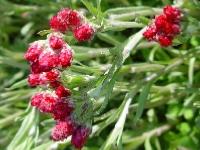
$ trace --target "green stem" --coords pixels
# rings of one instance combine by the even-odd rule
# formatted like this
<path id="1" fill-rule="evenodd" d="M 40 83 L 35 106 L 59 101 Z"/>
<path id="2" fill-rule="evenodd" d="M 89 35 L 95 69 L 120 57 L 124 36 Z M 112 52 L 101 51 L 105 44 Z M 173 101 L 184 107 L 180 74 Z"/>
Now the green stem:
<path id="1" fill-rule="evenodd" d="M 110 14 L 109 17 L 110 20 L 121 20 L 125 21 L 123 20 L 129 21 L 127 20 L 132 20 L 137 17 L 140 16 L 151 16 L 156 14 L 160 14 L 161 13 L 161 9 L 145 9 L 147 10 L 132 11 L 127 12 L 129 11 L 125 12 L 127 13 L 117 14 Z"/>
<path id="2" fill-rule="evenodd" d="M 111 31 L 116 30 L 122 29 L 126 28 L 124 29 L 129 28 L 140 28 L 146 26 L 140 23 L 134 22 L 129 22 L 125 21 L 127 22 L 121 21 L 117 21 L 107 20 L 107 25 L 105 26 L 103 31 L 113 30 Z"/>

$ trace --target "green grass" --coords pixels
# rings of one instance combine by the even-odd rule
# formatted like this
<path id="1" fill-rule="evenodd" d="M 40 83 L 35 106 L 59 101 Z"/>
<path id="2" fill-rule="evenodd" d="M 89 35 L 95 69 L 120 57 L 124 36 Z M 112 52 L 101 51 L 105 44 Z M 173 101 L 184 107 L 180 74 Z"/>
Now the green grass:
<path id="1" fill-rule="evenodd" d="M 57 1 L 41 0 L 0 0 L 0 7 L 0 125 L 0 149 L 17 150 L 45 150 L 55 146 L 57 150 L 73 149 L 68 138 L 66 141 L 57 143 L 51 141 L 49 137 L 51 129 L 55 123 L 50 116 L 41 113 L 31 107 L 29 103 L 30 97 L 40 88 L 32 88 L 28 87 L 26 80 L 29 70 L 28 63 L 24 60 L 23 55 L 27 48 L 29 43 L 37 40 L 46 38 L 46 32 L 49 28 L 48 23 L 49 18 L 57 12 L 60 8 L 69 7 L 79 10 L 85 10 L 88 21 L 98 26 L 98 31 L 93 40 L 85 43 L 77 43 L 70 35 L 65 38 L 75 51 L 73 65 L 62 73 L 62 82 L 73 91 L 73 98 L 78 104 L 83 102 L 88 104 L 87 113 L 81 119 L 85 120 L 93 126 L 93 131 L 87 143 L 83 149 L 88 150 L 108 149 L 115 150 L 131 150 L 135 149 L 156 150 L 173 150 L 177 149 L 200 150 L 200 71 L 200 18 L 199 14 L 200 10 L 200 2 L 196 0 L 181 0 L 175 4 L 180 6 L 184 13 L 184 16 L 181 23 L 182 29 L 181 35 L 177 36 L 172 47 L 164 48 L 155 43 L 150 43 L 143 38 L 142 34 L 146 26 L 153 17 L 161 11 L 163 6 L 170 4 L 170 0 L 153 0 L 149 1 L 145 0 L 93 0 L 71 1 L 61 0 Z"/>

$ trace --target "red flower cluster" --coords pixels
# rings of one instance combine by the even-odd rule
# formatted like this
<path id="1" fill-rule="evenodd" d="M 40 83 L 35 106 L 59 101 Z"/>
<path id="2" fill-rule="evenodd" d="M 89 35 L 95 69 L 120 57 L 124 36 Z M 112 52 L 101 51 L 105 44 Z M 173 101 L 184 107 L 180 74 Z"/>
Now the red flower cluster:
<path id="1" fill-rule="evenodd" d="M 143 34 L 144 37 L 150 41 L 155 41 L 159 42 L 161 46 L 168 46 L 172 45 L 172 41 L 175 36 L 180 33 L 180 26 L 181 12 L 178 8 L 170 6 L 166 6 L 163 10 L 163 14 L 156 16 L 154 21 L 146 30 Z"/>
<path id="2" fill-rule="evenodd" d="M 51 28 L 56 31 L 65 32 L 69 30 L 70 30 L 73 32 L 74 36 L 79 42 L 86 41 L 90 40 L 92 38 L 95 31 L 93 27 L 84 21 L 83 17 L 76 11 L 68 8 L 65 8 L 61 10 L 56 15 L 51 18 L 50 23 L 49 23 Z"/>
<path id="3" fill-rule="evenodd" d="M 83 125 L 78 124 L 75 120 L 73 116 L 74 104 L 70 97 L 71 93 L 60 81 L 61 70 L 71 66 L 72 58 L 73 60 L 72 50 L 68 44 L 64 41 L 62 32 L 64 32 L 69 29 L 73 31 L 75 38 L 79 41 L 84 41 L 89 40 L 93 36 L 94 30 L 89 24 L 83 23 L 80 15 L 76 11 L 69 9 L 65 8 L 58 12 L 56 16 L 52 17 L 50 21 L 51 28 L 54 29 L 54 32 L 48 35 L 46 40 L 42 40 L 36 41 L 30 44 L 28 49 L 24 56 L 24 57 L 30 64 L 30 68 L 31 72 L 28 78 L 28 82 L 31 87 L 39 86 L 44 87 L 45 91 L 39 92 L 32 96 L 31 101 L 31 105 L 35 107 L 44 113 L 49 113 L 53 117 L 56 122 L 56 126 L 52 129 L 51 138 L 52 140 L 57 141 L 63 140 L 72 135 L 71 143 L 77 148 L 81 149 L 85 143 L 90 133 L 90 128 Z"/>

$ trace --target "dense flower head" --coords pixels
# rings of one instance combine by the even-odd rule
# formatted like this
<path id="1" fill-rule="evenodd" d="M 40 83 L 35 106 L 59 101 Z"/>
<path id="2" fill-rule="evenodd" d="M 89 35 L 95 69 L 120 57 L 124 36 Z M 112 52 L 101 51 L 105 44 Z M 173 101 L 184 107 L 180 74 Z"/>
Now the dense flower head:
<path id="1" fill-rule="evenodd" d="M 74 123 L 73 121 L 69 116 L 66 120 L 62 121 L 58 121 L 52 130 L 51 135 L 51 139 L 53 139 L 55 141 L 60 141 L 65 139 L 72 134 L 72 133 L 74 129 Z"/>
<path id="2" fill-rule="evenodd" d="M 71 94 L 70 90 L 66 88 L 62 85 L 61 85 L 57 87 L 55 91 L 57 96 L 61 98 L 63 97 L 67 97 L 71 95 Z"/>
<path id="3" fill-rule="evenodd" d="M 78 27 L 74 30 L 74 37 L 80 42 L 86 41 L 90 40 L 93 36 L 94 32 L 94 28 L 90 25 L 88 24 L 84 24 Z"/>
<path id="4" fill-rule="evenodd" d="M 59 59 L 58 55 L 51 51 L 42 51 L 44 52 L 40 54 L 39 59 L 39 65 L 43 67 L 51 69 L 58 66 L 59 62 Z"/>
<path id="5" fill-rule="evenodd" d="M 167 22 L 166 17 L 167 16 L 160 14 L 162 15 L 156 16 L 155 20 L 155 24 L 157 29 L 162 29 L 163 27 L 163 25 L 164 27 Z"/>
<path id="6" fill-rule="evenodd" d="M 174 23 L 179 23 L 180 21 L 181 16 L 181 12 L 178 8 L 168 5 L 164 7 L 163 12 L 165 14 L 168 21 Z"/>
<path id="7" fill-rule="evenodd" d="M 81 18 L 78 12 L 74 10 L 67 8 L 63 8 L 65 9 L 61 9 L 57 14 L 57 15 L 61 22 L 62 22 L 68 25 L 69 26 L 78 26 L 81 22 Z"/>
<path id="8" fill-rule="evenodd" d="M 63 46 L 65 42 L 64 41 L 62 38 L 54 35 L 52 35 L 51 37 L 50 35 L 49 42 L 50 46 L 53 50 L 57 50 L 57 51 L 61 49 Z"/>
<path id="9" fill-rule="evenodd" d="M 164 47 L 171 45 L 172 43 L 172 39 L 170 37 L 166 36 L 164 36 L 160 35 L 159 37 L 158 35 L 158 40 L 161 46 L 166 46 Z"/>
<path id="10" fill-rule="evenodd" d="M 27 51 L 24 56 L 25 59 L 30 62 L 34 62 L 37 61 L 38 58 L 41 52 L 43 51 L 44 41 L 40 40 L 41 41 L 36 41 L 30 44 Z"/>
<path id="11" fill-rule="evenodd" d="M 29 85 L 33 87 L 34 86 L 41 85 L 46 83 L 46 79 L 44 75 L 42 74 L 30 74 L 28 77 L 28 81 Z"/>
<path id="12" fill-rule="evenodd" d="M 85 21 L 81 15 L 77 11 L 67 8 L 63 8 L 54 16 L 50 19 L 50 26 L 54 31 L 65 32 L 69 29 L 69 31 L 72 31 L 74 36 L 77 40 L 77 41 L 81 42 L 91 40 L 93 36 L 95 31 L 93 27 Z M 53 45 L 52 48 L 55 47 L 54 44 L 54 40 L 52 40 Z M 59 45 L 58 47 L 62 44 L 57 44 Z M 57 47 L 56 49 L 58 49 Z M 56 42 L 56 39 L 55 40 Z"/>
<path id="13" fill-rule="evenodd" d="M 77 11 L 67 8 L 63 8 L 65 9 L 62 9 L 58 12 L 56 16 L 53 16 L 50 20 L 50 27 L 55 30 L 57 31 L 64 32 L 69 28 L 73 28 L 79 25 L 80 25 L 81 21 L 81 17 Z"/>
<path id="14" fill-rule="evenodd" d="M 39 107 L 41 102 L 43 98 L 43 93 L 36 93 L 36 94 L 32 96 L 31 101 L 31 105 L 37 107 Z"/>
<path id="15" fill-rule="evenodd" d="M 81 125 L 77 127 L 74 131 L 72 135 L 71 143 L 73 144 L 75 148 L 80 149 L 83 147 L 86 142 L 87 139 L 91 131 L 90 130 L 90 129 L 84 126 L 81 126 Z"/>
<path id="16" fill-rule="evenodd" d="M 54 69 L 48 72 L 45 72 L 45 76 L 48 82 L 53 82 L 59 79 L 60 73 L 57 69 Z"/>
<path id="17" fill-rule="evenodd" d="M 30 69 L 31 73 L 36 74 L 49 71 L 51 70 L 51 68 L 42 66 L 40 65 L 38 59 L 37 61 L 30 64 Z"/>
<path id="18" fill-rule="evenodd" d="M 50 94 L 46 94 L 44 95 L 39 107 L 38 107 L 41 112 L 44 112 L 49 113 L 53 112 L 54 109 L 56 104 L 57 104 L 58 98 Z"/>
<path id="19" fill-rule="evenodd" d="M 73 57 L 71 49 L 68 47 L 66 47 L 62 49 L 59 55 L 59 65 L 64 68 L 65 68 L 71 65 L 71 64 Z"/>
<path id="20" fill-rule="evenodd" d="M 64 32 L 67 31 L 68 28 L 67 24 L 64 23 L 60 21 L 60 18 L 59 20 L 57 15 L 55 16 L 53 16 L 50 20 L 49 24 L 52 29 L 56 31 Z"/>
<path id="21" fill-rule="evenodd" d="M 74 109 L 74 107 L 72 101 L 68 101 L 70 100 L 66 98 L 61 98 L 63 99 L 59 99 L 59 102 L 58 100 L 54 107 L 54 110 L 52 112 L 53 118 L 56 120 L 65 120 L 67 116 L 68 117 Z"/>
<path id="22" fill-rule="evenodd" d="M 145 38 L 146 38 L 150 41 L 155 39 L 156 35 L 156 27 L 154 25 L 150 25 L 152 26 L 149 26 L 143 34 Z"/>
<path id="23" fill-rule="evenodd" d="M 155 17 L 155 19 L 153 23 L 147 27 L 146 31 L 143 34 L 143 35 L 147 40 L 152 41 L 156 41 L 160 43 L 160 45 L 166 47 L 172 45 L 172 41 L 175 36 L 180 33 L 180 23 L 181 13 L 179 9 L 175 7 L 170 6 L 166 6 L 163 10 L 163 14 L 161 14 Z"/>
<path id="24" fill-rule="evenodd" d="M 38 60 L 35 62 L 30 64 L 30 72 L 33 73 L 41 73 L 43 69 L 42 68 L 39 64 Z"/>
<path id="25" fill-rule="evenodd" d="M 54 109 L 56 104 L 59 101 L 58 96 L 57 98 L 54 94 L 46 92 L 42 92 L 44 93 L 37 93 L 35 97 L 34 95 L 31 100 L 32 107 L 33 106 L 34 106 L 40 110 L 42 112 L 49 113 L 53 112 Z M 36 103 L 36 100 L 38 102 Z M 35 105 L 37 104 L 38 104 L 39 105 Z"/>
<path id="26" fill-rule="evenodd" d="M 81 19 L 82 19 L 80 15 L 77 11 L 73 10 L 72 10 L 69 12 L 68 23 L 69 24 L 71 28 L 78 26 L 81 24 Z"/>

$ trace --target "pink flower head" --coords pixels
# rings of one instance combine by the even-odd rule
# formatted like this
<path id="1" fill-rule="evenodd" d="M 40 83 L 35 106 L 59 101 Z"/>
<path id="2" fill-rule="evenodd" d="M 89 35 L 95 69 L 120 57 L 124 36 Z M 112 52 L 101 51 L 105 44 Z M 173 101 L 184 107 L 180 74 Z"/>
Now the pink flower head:
<path id="1" fill-rule="evenodd" d="M 31 63 L 30 67 L 31 73 L 41 73 L 42 71 L 41 67 L 39 65 L 38 61 L 37 61 L 33 63 Z"/>
<path id="2" fill-rule="evenodd" d="M 40 54 L 43 50 L 44 42 L 42 41 L 36 41 L 30 44 L 28 49 L 24 56 L 25 59 L 30 62 L 34 62 L 37 61 L 38 58 Z"/>
<path id="3" fill-rule="evenodd" d="M 74 109 L 73 103 L 67 99 L 61 99 L 55 104 L 54 109 L 52 112 L 52 114 L 55 120 L 65 120 L 71 113 Z"/>
<path id="4" fill-rule="evenodd" d="M 79 26 L 81 22 L 81 18 L 78 12 L 74 10 L 71 10 L 69 14 L 68 21 L 68 25 L 69 23 L 70 27 L 73 27 L 71 28 Z"/>
<path id="5" fill-rule="evenodd" d="M 58 17 L 59 16 L 53 16 L 50 20 L 49 25 L 50 23 L 50 26 L 53 30 L 63 32 L 67 31 L 68 27 L 68 25 L 61 21 Z"/>
<path id="6" fill-rule="evenodd" d="M 158 32 L 161 33 L 163 33 L 168 36 L 173 36 L 179 33 L 180 31 L 180 26 L 176 24 L 173 24 L 167 21 L 165 16 L 163 15 L 159 15 L 161 16 L 156 17 L 155 22 L 156 27 Z"/>
<path id="7" fill-rule="evenodd" d="M 51 69 L 58 66 L 59 62 L 59 58 L 58 58 L 57 54 L 53 53 L 55 52 L 49 51 L 44 51 L 44 52 L 40 54 L 39 61 L 39 65 L 45 68 Z"/>
<path id="8" fill-rule="evenodd" d="M 71 94 L 70 90 L 66 88 L 62 85 L 61 85 L 57 87 L 55 93 L 56 91 L 56 94 L 59 98 L 66 97 L 70 96 Z"/>
<path id="9" fill-rule="evenodd" d="M 158 41 L 162 47 L 163 46 L 166 47 L 172 45 L 172 38 L 166 36 L 160 35 L 158 37 Z"/>
<path id="10" fill-rule="evenodd" d="M 40 104 L 39 109 L 41 112 L 51 113 L 52 112 L 55 110 L 55 106 L 59 99 L 55 96 L 49 93 L 45 93 L 43 98 Z"/>
<path id="11" fill-rule="evenodd" d="M 167 20 L 170 22 L 175 23 L 173 22 L 178 23 L 180 22 L 181 15 L 181 12 L 178 8 L 171 6 L 168 5 L 164 7 L 163 11 L 166 16 Z"/>
<path id="12" fill-rule="evenodd" d="M 28 77 L 28 81 L 29 85 L 33 87 L 34 86 L 45 84 L 47 83 L 45 82 L 47 82 L 45 77 L 44 74 L 30 74 Z"/>
<path id="13" fill-rule="evenodd" d="M 36 93 L 36 94 L 32 96 L 31 101 L 31 105 L 34 106 L 38 108 L 39 107 L 41 102 L 43 98 L 43 93 Z"/>
<path id="14" fill-rule="evenodd" d="M 62 49 L 64 44 L 65 44 L 64 40 L 60 37 L 53 35 L 51 35 L 49 39 L 49 42 L 50 46 L 52 49 L 57 51 L 58 50 Z"/>
<path id="15" fill-rule="evenodd" d="M 79 25 L 80 25 L 81 21 L 81 18 L 78 12 L 74 10 L 72 10 L 68 8 L 63 8 L 65 9 L 61 9 L 57 14 L 58 17 L 60 21 L 69 26 L 70 27 L 74 27 L 75 25 L 75 27 Z"/>
<path id="16" fill-rule="evenodd" d="M 57 14 L 58 19 L 62 22 L 68 25 L 69 24 L 68 21 L 69 16 L 71 9 L 68 8 L 64 8 L 60 10 Z"/>
<path id="17" fill-rule="evenodd" d="M 59 79 L 60 73 L 58 70 L 54 69 L 50 71 L 45 73 L 46 80 L 49 82 L 53 82 Z"/>
<path id="18" fill-rule="evenodd" d="M 144 37 L 150 41 L 155 39 L 156 33 L 156 27 L 152 25 L 150 26 L 149 26 L 143 34 Z"/>
<path id="19" fill-rule="evenodd" d="M 42 66 L 40 66 L 38 59 L 37 61 L 30 64 L 31 72 L 31 73 L 35 74 L 36 73 L 37 74 L 43 72 L 49 71 L 52 69 L 48 67 L 49 68 Z"/>
<path id="20" fill-rule="evenodd" d="M 67 120 L 63 121 L 58 121 L 54 128 L 52 130 L 51 135 L 51 139 L 55 141 L 61 141 L 65 139 L 72 134 L 72 133 L 74 129 L 74 123 L 71 119 L 70 116 Z"/>
<path id="21" fill-rule="evenodd" d="M 33 107 L 34 106 L 37 107 L 41 112 L 50 113 L 53 111 L 56 104 L 58 100 L 58 98 L 52 94 L 51 93 L 47 93 L 43 92 L 44 93 L 39 93 L 32 97 L 31 103 Z"/>
<path id="22" fill-rule="evenodd" d="M 166 25 L 167 21 L 166 16 L 161 14 L 162 15 L 157 16 L 155 19 L 155 25 L 158 31 L 159 30 L 163 30 L 163 27 Z"/>
<path id="23" fill-rule="evenodd" d="M 80 42 L 86 41 L 90 40 L 93 36 L 95 31 L 94 32 L 94 28 L 88 24 L 82 24 L 82 25 L 78 27 L 73 31 L 74 33 L 74 37 Z"/>
<path id="24" fill-rule="evenodd" d="M 65 68 L 66 67 L 70 66 L 73 58 L 71 49 L 67 47 L 66 47 L 62 49 L 59 55 L 59 60 L 60 66 Z"/>
<path id="25" fill-rule="evenodd" d="M 74 130 L 74 131 L 72 135 L 71 143 L 76 147 L 74 148 L 80 149 L 84 146 L 89 135 L 91 131 L 90 129 L 84 126 L 80 126 L 78 127 Z"/>

